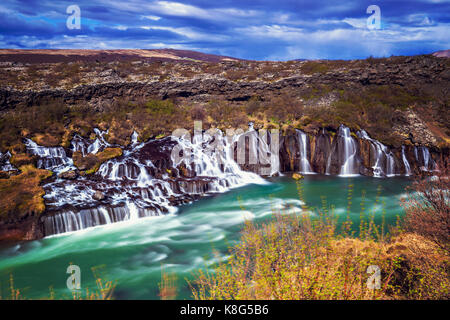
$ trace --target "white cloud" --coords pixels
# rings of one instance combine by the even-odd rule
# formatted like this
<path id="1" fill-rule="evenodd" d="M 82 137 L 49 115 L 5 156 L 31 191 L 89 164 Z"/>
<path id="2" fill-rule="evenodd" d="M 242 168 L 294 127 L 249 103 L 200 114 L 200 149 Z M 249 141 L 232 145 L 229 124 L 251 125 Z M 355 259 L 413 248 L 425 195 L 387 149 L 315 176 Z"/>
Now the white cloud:
<path id="1" fill-rule="evenodd" d="M 187 5 L 182 3 L 165 1 L 157 1 L 148 5 L 148 8 L 153 10 L 161 14 L 173 16 L 185 16 L 203 18 L 209 18 L 210 14 L 208 11 L 191 5 Z"/>
<path id="2" fill-rule="evenodd" d="M 175 16 L 197 18 L 205 20 L 226 21 L 232 19 L 244 19 L 248 18 L 262 16 L 262 12 L 254 10 L 245 10 L 233 8 L 219 8 L 206 10 L 198 7 L 177 2 L 165 1 L 157 1 L 147 5 L 146 9 L 150 10 L 158 14 L 170 16 Z"/>
<path id="3" fill-rule="evenodd" d="M 230 37 L 223 35 L 212 35 L 208 33 L 204 33 L 196 31 L 191 28 L 185 27 L 176 27 L 156 26 L 141 26 L 140 28 L 147 30 L 160 30 L 169 31 L 185 37 L 190 40 L 195 40 L 199 41 L 201 40 L 205 40 L 213 42 L 214 41 L 218 42 L 228 40 Z"/>
<path id="4" fill-rule="evenodd" d="M 123 31 L 127 30 L 129 28 L 126 26 L 121 25 L 113 27 L 115 29 Z"/>
<path id="5" fill-rule="evenodd" d="M 142 16 L 141 19 L 146 19 L 154 21 L 158 21 L 161 20 L 161 17 L 156 16 L 152 15 L 148 15 L 146 16 Z"/>
<path id="6" fill-rule="evenodd" d="M 348 23 L 354 24 L 357 28 L 338 28 L 330 30 L 311 30 L 293 27 L 274 25 L 253 26 L 236 29 L 236 33 L 240 34 L 244 37 L 249 37 L 277 41 L 281 40 L 284 44 L 285 50 L 275 53 L 267 58 L 274 60 L 283 59 L 308 58 L 313 59 L 321 57 L 351 57 L 356 53 L 361 56 L 388 56 L 393 53 L 393 49 L 403 43 L 406 44 L 419 41 L 433 43 L 437 43 L 443 47 L 450 47 L 450 41 L 448 37 L 449 24 L 444 24 L 437 26 L 405 27 L 397 25 L 391 25 L 390 29 L 374 30 L 372 31 L 362 27 L 362 21 L 346 19 Z"/>
<path id="7" fill-rule="evenodd" d="M 341 21 L 351 26 L 355 28 L 362 29 L 366 29 L 367 27 L 367 18 L 346 18 Z"/>

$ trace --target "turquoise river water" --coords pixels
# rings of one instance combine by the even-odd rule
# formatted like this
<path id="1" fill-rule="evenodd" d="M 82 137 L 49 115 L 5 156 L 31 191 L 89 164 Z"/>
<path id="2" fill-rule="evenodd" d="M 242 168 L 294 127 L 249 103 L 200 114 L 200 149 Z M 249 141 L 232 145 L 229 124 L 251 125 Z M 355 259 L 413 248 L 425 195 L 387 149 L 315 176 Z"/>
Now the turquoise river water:
<path id="1" fill-rule="evenodd" d="M 178 299 L 190 299 L 191 295 L 185 278 L 192 279 L 195 271 L 210 266 L 216 261 L 213 252 L 218 251 L 222 258 L 227 257 L 229 247 L 239 241 L 239 232 L 246 218 L 259 222 L 271 218 L 273 211 L 299 212 L 301 206 L 295 182 L 291 177 L 279 177 L 270 179 L 268 184 L 243 186 L 225 193 L 206 197 L 194 203 L 180 207 L 176 213 L 165 216 L 146 218 L 99 227 L 28 242 L 0 244 L 0 296 L 8 296 L 10 274 L 14 279 L 14 284 L 25 298 L 48 298 L 51 286 L 57 298 L 71 298 L 71 292 L 66 286 L 68 275 L 66 271 L 71 262 L 81 268 L 81 289 L 96 289 L 92 268 L 99 268 L 104 279 L 116 281 L 115 299 L 158 299 L 158 284 L 161 280 L 161 269 L 177 275 Z M 405 195 L 405 188 L 410 182 L 408 178 L 398 177 L 385 179 L 362 177 L 347 178 L 317 175 L 311 175 L 302 180 L 306 205 L 313 207 L 322 207 L 325 198 L 327 206 L 334 206 L 335 215 L 346 215 L 349 187 L 353 184 L 351 218 L 359 222 L 363 193 L 365 212 L 375 212 L 375 221 L 380 221 L 384 209 L 387 223 L 394 224 L 397 215 L 402 215 L 403 211 L 399 204 L 400 198 Z M 380 199 L 376 203 L 377 193 Z"/>

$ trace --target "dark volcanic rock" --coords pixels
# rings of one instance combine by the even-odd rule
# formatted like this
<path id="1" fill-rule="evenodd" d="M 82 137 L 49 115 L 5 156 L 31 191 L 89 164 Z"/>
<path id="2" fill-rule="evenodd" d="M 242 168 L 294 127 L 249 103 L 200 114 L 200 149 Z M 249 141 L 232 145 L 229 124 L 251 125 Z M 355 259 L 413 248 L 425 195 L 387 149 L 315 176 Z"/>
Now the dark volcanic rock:
<path id="1" fill-rule="evenodd" d="M 72 170 L 71 171 L 67 171 L 60 174 L 57 176 L 63 179 L 73 180 L 77 178 L 78 177 L 78 173 L 76 171 Z"/>
<path id="2" fill-rule="evenodd" d="M 322 132 L 319 136 L 315 137 L 314 144 L 315 148 L 313 153 L 312 166 L 314 171 L 322 174 L 326 173 L 326 169 L 328 158 L 330 154 L 331 150 L 331 140 L 330 136 Z"/>

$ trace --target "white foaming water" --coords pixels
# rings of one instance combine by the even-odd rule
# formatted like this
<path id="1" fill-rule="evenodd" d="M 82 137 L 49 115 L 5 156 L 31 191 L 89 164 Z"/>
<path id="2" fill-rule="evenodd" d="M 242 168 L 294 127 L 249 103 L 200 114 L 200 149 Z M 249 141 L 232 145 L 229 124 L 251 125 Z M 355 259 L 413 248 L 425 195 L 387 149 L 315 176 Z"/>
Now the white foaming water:
<path id="1" fill-rule="evenodd" d="M 103 136 L 109 131 L 101 131 L 97 128 L 94 128 L 94 131 L 96 135 L 96 139 L 92 142 L 87 139 L 81 137 L 77 134 L 74 136 L 71 142 L 73 152 L 77 151 L 81 152 L 84 157 L 89 153 L 96 154 L 100 151 L 106 147 L 111 145 L 105 141 Z"/>
<path id="2" fill-rule="evenodd" d="M 299 139 L 300 157 L 300 172 L 304 174 L 314 174 L 309 161 L 308 158 L 308 138 L 307 134 L 300 130 L 296 130 Z"/>
<path id="3" fill-rule="evenodd" d="M 253 173 L 243 171 L 234 160 L 231 146 L 222 135 L 216 136 L 206 135 L 192 143 L 188 140 L 175 138 L 168 139 L 160 145 L 156 143 L 146 147 L 146 143 L 138 144 L 137 133 L 133 133 L 131 149 L 127 149 L 122 157 L 112 159 L 102 164 L 96 174 L 103 179 L 98 182 L 92 181 L 84 177 L 68 182 L 61 179 L 47 185 L 48 192 L 45 196 L 45 200 L 57 208 L 67 205 L 86 206 L 92 206 L 94 201 L 94 207 L 88 209 L 68 210 L 51 215 L 46 217 L 44 222 L 45 234 L 50 235 L 66 233 L 123 221 L 132 221 L 144 217 L 156 216 L 166 212 L 175 212 L 176 208 L 171 203 L 170 198 L 181 198 L 187 195 L 201 195 L 207 193 L 225 192 L 230 189 L 252 183 L 267 183 L 264 179 Z M 148 152 L 164 152 L 168 151 L 168 147 L 175 140 L 186 150 L 192 150 L 193 159 L 198 159 L 194 163 L 195 178 L 171 179 L 168 174 L 180 164 L 173 160 L 157 168 L 147 156 Z M 219 162 L 216 154 L 203 147 L 215 141 L 221 143 L 224 148 Z M 98 189 L 108 197 L 106 204 L 101 199 L 96 206 L 93 198 Z M 156 177 L 154 172 L 164 172 Z M 97 138 L 100 143 L 103 139 Z"/>
<path id="4" fill-rule="evenodd" d="M 436 164 L 432 157 L 428 148 L 424 146 L 420 146 L 414 148 L 415 157 L 420 166 L 423 171 L 432 171 L 436 168 Z"/>
<path id="5" fill-rule="evenodd" d="M 261 184 L 267 183 L 265 180 L 255 173 L 243 171 L 233 157 L 234 154 L 233 149 L 235 143 L 237 143 L 240 136 L 224 137 L 222 132 L 218 129 L 202 135 L 195 135 L 191 142 L 188 137 L 178 137 L 174 138 L 181 147 L 176 149 L 186 154 L 182 157 L 177 157 L 177 152 L 173 152 L 171 156 L 172 163 L 177 166 L 183 163 L 187 167 L 194 166 L 194 171 L 198 177 L 209 177 L 216 178 L 211 183 L 211 191 L 224 192 L 230 189 L 252 183 Z M 258 148 L 255 146 L 249 146 L 250 150 Z M 249 131 L 250 134 L 253 135 L 255 131 Z M 250 139 L 251 142 L 257 139 Z"/>
<path id="6" fill-rule="evenodd" d="M 355 176 L 359 175 L 358 164 L 356 160 L 357 152 L 357 146 L 356 142 L 352 136 L 348 127 L 341 125 L 339 128 L 337 135 L 344 143 L 343 158 L 344 163 L 341 167 L 339 175 L 345 177 Z M 330 161 L 331 156 L 330 154 L 329 163 L 330 165 Z"/>
<path id="7" fill-rule="evenodd" d="M 135 131 L 134 131 L 131 137 L 132 144 L 133 146 L 138 144 L 138 133 Z"/>
<path id="8" fill-rule="evenodd" d="M 411 168 L 406 156 L 405 151 L 405 147 L 406 146 L 402 145 L 402 159 L 404 164 L 405 170 L 405 174 L 406 176 L 410 176 L 412 171 L 411 172 Z"/>
<path id="9" fill-rule="evenodd" d="M 387 146 L 376 140 L 369 137 L 369 136 L 365 130 L 360 130 L 358 134 L 360 138 L 370 141 L 372 149 L 374 152 L 374 165 L 372 166 L 374 175 L 376 177 L 388 176 L 389 177 L 395 175 L 395 157 L 393 153 L 389 150 Z"/>
<path id="10" fill-rule="evenodd" d="M 11 165 L 10 161 L 11 155 L 9 151 L 4 154 L 1 151 L 0 154 L 0 171 L 16 171 L 17 169 L 13 166 Z"/>
<path id="11" fill-rule="evenodd" d="M 46 147 L 40 146 L 30 139 L 25 139 L 25 145 L 28 152 L 39 157 L 37 163 L 37 167 L 43 169 L 50 169 L 56 172 L 59 172 L 67 170 L 72 167 L 73 167 L 73 163 L 72 159 L 67 157 L 65 151 L 63 147 Z"/>

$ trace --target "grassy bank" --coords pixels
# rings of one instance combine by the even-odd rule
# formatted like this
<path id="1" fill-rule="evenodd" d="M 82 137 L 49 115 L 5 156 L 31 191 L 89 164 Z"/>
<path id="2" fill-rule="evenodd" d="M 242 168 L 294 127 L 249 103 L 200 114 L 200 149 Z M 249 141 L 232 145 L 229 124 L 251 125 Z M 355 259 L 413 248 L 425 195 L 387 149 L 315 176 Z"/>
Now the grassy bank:
<path id="1" fill-rule="evenodd" d="M 200 270 L 190 285 L 195 299 L 280 299 L 334 299 L 343 300 L 376 299 L 450 299 L 449 238 L 448 171 L 446 167 L 437 178 L 431 180 L 424 177 L 416 181 L 403 204 L 407 212 L 404 221 L 383 231 L 386 226 L 374 224 L 373 219 L 362 219 L 355 233 L 350 219 L 339 224 L 331 212 L 318 211 L 313 216 L 306 207 L 302 215 L 287 215 L 275 212 L 273 221 L 258 225 L 248 221 L 242 231 L 240 243 L 230 249 L 230 258 L 216 266 L 212 272 Z"/>

